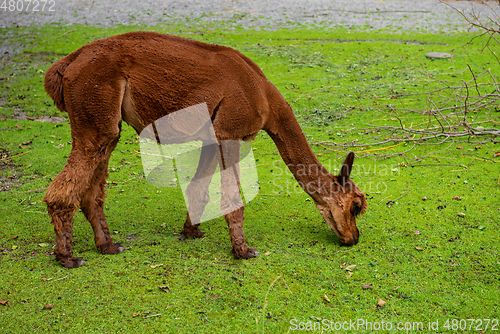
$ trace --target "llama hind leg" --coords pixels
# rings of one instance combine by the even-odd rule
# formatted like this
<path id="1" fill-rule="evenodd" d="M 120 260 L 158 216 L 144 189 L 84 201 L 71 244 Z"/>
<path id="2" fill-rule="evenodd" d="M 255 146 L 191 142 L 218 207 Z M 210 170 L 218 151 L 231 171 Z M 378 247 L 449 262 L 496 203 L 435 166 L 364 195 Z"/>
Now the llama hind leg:
<path id="1" fill-rule="evenodd" d="M 76 211 L 76 207 L 73 205 L 63 205 L 59 203 L 48 204 L 48 212 L 51 217 L 51 222 L 54 227 L 56 235 L 56 245 L 54 249 L 54 253 L 56 256 L 56 260 L 60 262 L 65 268 L 74 268 L 79 267 L 85 264 L 85 261 L 81 258 L 73 258 L 72 240 L 73 216 Z"/>
<path id="2" fill-rule="evenodd" d="M 109 158 L 112 151 L 116 146 L 118 139 L 110 144 L 107 149 L 105 158 L 100 162 L 94 172 L 88 188 L 82 199 L 81 208 L 88 221 L 90 222 L 94 232 L 96 247 L 100 250 L 102 254 L 115 254 L 123 252 L 125 248 L 118 244 L 113 243 L 110 234 L 103 208 L 104 207 L 106 178 L 108 177 L 107 167 L 108 169 Z"/>
<path id="3" fill-rule="evenodd" d="M 243 224 L 244 220 L 244 207 L 240 193 L 240 171 L 239 167 L 240 149 L 240 141 L 221 141 L 223 156 L 223 161 L 224 169 L 221 173 L 221 191 L 222 195 L 221 202 L 221 208 L 225 219 L 228 225 L 231 242 L 233 248 L 232 253 L 236 258 L 245 259 L 256 257 L 259 253 L 253 248 L 249 248 L 246 243 L 244 236 Z"/>
<path id="4" fill-rule="evenodd" d="M 203 236 L 205 234 L 199 228 L 199 219 L 210 199 L 208 189 L 213 175 L 220 160 L 219 155 L 219 150 L 218 145 L 207 145 L 202 147 L 199 163 L 195 175 L 189 184 L 186 190 L 186 194 L 188 197 L 189 206 L 187 215 L 183 230 L 181 234 L 188 238 L 198 238 Z M 198 222 L 193 224 L 191 217 Z"/>
<path id="5" fill-rule="evenodd" d="M 123 99 L 126 81 L 117 79 L 111 68 L 105 66 L 98 69 L 80 63 L 74 68 L 82 71 L 65 72 L 64 76 L 68 75 L 68 80 L 63 80 L 64 101 L 71 125 L 72 149 L 65 166 L 49 186 L 44 198 L 56 232 L 56 247 L 54 251 L 57 259 L 61 261 L 62 265 L 69 268 L 81 266 L 84 261 L 74 258 L 71 245 L 73 215 L 79 207 L 86 208 L 94 201 L 88 201 L 91 192 L 103 198 L 105 193 L 95 190 L 91 182 L 98 182 L 102 185 L 102 176 L 95 180 L 94 175 L 102 175 L 102 168 L 106 166 L 112 149 L 118 140 L 120 133 L 120 125 L 122 120 L 121 103 Z M 78 73 L 90 72 L 92 75 L 78 76 Z M 104 217 L 99 210 L 94 208 L 93 212 L 98 212 L 98 216 Z"/>
<path id="6" fill-rule="evenodd" d="M 56 245 L 54 251 L 56 258 L 64 267 L 71 268 L 78 267 L 86 263 L 82 259 L 73 257 L 72 240 L 73 216 L 80 204 L 81 197 L 88 187 L 89 178 L 89 170 L 93 170 L 95 163 L 91 160 L 80 154 L 78 150 L 73 149 L 63 170 L 57 175 L 49 186 L 45 195 L 43 201 L 47 203 L 47 207 L 56 235 Z"/>

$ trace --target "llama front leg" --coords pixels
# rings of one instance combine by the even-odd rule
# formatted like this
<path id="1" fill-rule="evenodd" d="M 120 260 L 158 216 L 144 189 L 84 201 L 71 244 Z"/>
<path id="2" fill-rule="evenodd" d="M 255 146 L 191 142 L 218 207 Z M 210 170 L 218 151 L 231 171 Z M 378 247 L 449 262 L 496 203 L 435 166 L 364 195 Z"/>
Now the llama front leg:
<path id="1" fill-rule="evenodd" d="M 231 242 L 233 248 L 232 252 L 236 258 L 247 259 L 257 256 L 258 252 L 253 248 L 249 248 L 246 244 L 243 227 L 244 217 L 244 207 L 240 193 L 240 171 L 239 167 L 240 149 L 241 145 L 239 141 L 222 141 L 221 146 L 223 159 L 224 170 L 221 171 L 221 208 L 225 219 L 228 225 Z"/>
<path id="2" fill-rule="evenodd" d="M 246 241 L 244 237 L 243 223 L 244 219 L 243 210 L 244 212 L 244 207 L 240 207 L 240 208 L 228 214 L 224 215 L 224 217 L 228 225 L 231 242 L 233 248 L 231 252 L 236 258 L 243 259 L 247 259 L 260 255 L 254 248 L 250 248 L 246 245 Z"/>
<path id="3" fill-rule="evenodd" d="M 199 163 L 195 175 L 186 189 L 186 194 L 189 203 L 187 216 L 182 233 L 186 238 L 197 238 L 202 237 L 204 233 L 199 228 L 199 220 L 204 210 L 206 205 L 209 201 L 209 184 L 220 160 L 218 144 L 209 145 L 203 146 L 201 151 Z M 194 224 L 191 218 L 192 217 L 195 222 Z"/>
<path id="4" fill-rule="evenodd" d="M 192 224 L 190 217 L 188 212 L 186 216 L 186 219 L 183 226 L 183 229 L 180 233 L 185 236 L 185 237 L 190 239 L 197 238 L 202 238 L 205 233 L 199 228 L 199 224 Z"/>

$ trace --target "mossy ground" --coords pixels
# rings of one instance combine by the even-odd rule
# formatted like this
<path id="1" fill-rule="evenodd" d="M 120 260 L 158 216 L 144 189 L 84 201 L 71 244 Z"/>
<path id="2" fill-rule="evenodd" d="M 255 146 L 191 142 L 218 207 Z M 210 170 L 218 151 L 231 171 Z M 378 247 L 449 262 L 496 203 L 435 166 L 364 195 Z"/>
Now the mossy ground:
<path id="1" fill-rule="evenodd" d="M 234 259 L 223 217 L 202 224 L 204 239 L 181 241 L 178 234 L 185 218 L 185 205 L 179 188 L 153 188 L 144 180 L 136 132 L 125 124 L 121 140 L 111 159 L 106 212 L 114 240 L 130 249 L 121 255 L 101 255 L 94 246 L 92 230 L 80 212 L 75 216 L 74 252 L 88 262 L 84 267 L 68 271 L 57 263 L 51 254 L 55 239 L 42 198 L 49 183 L 62 168 L 71 148 L 69 122 L 56 124 L 37 121 L 37 117 L 67 116 L 57 110 L 43 90 L 43 74 L 53 61 L 96 39 L 133 30 L 153 30 L 234 47 L 253 59 L 289 101 L 310 141 L 349 142 L 363 137 L 366 124 L 394 124 L 394 118 L 380 112 L 397 94 L 426 91 L 428 78 L 419 68 L 443 79 L 471 79 L 467 64 L 477 73 L 489 68 L 498 75 L 500 69 L 494 57 L 480 51 L 483 40 L 477 39 L 470 45 L 471 34 L 429 35 L 402 32 L 303 28 L 260 31 L 190 23 L 164 26 L 123 26 L 104 28 L 52 24 L 42 27 L 3 29 L 0 33 L 21 44 L 24 51 L 7 61 L 0 70 L 1 100 L 0 115 L 0 178 L 3 186 L 0 195 L 0 301 L 8 301 L 8 306 L 0 305 L 0 327 L 4 333 L 53 332 L 164 333 L 276 333 L 292 331 L 291 321 L 315 324 L 318 332 L 348 332 L 363 330 L 325 330 L 323 319 L 380 322 L 422 322 L 427 333 L 429 321 L 439 321 L 441 332 L 447 319 L 461 319 L 500 319 L 499 197 L 500 193 L 498 159 L 492 158 L 499 145 L 467 143 L 458 145 L 419 146 L 405 155 L 379 159 L 370 157 L 356 158 L 353 178 L 367 194 L 369 209 L 358 221 L 361 242 L 353 247 L 341 247 L 306 194 L 302 192 L 286 168 L 270 138 L 262 132 L 252 144 L 257 162 L 261 189 L 258 197 L 246 206 L 245 235 L 248 243 L 260 252 L 260 257 L 244 261 Z M 346 153 L 315 145 L 313 149 L 330 171 L 338 168 Z M 500 113 L 485 111 L 474 116 L 498 128 Z M 432 51 L 453 52 L 453 59 L 429 61 L 423 54 Z M 409 167 L 404 158 L 428 155 L 419 167 Z M 382 149 L 383 153 L 403 152 L 410 143 Z M 409 106 L 420 109 L 426 101 L 408 97 Z M 426 117 L 408 116 L 407 122 L 424 122 Z M 362 155 L 377 147 L 366 147 L 356 152 Z M 377 308 L 379 298 L 388 303 Z M 53 304 L 53 309 L 41 309 L 46 304 Z M 374 289 L 362 289 L 364 283 Z"/>

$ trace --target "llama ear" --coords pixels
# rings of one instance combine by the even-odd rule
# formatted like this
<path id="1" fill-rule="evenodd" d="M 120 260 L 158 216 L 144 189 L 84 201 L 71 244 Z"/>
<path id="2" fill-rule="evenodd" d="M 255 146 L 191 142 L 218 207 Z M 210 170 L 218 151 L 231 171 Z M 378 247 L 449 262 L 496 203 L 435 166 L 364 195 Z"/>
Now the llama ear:
<path id="1" fill-rule="evenodd" d="M 354 162 L 354 156 L 355 156 L 353 152 L 350 152 L 347 156 L 341 168 L 338 178 L 338 180 L 342 186 L 343 188 L 349 179 L 350 174 L 352 170 L 353 160 Z"/>

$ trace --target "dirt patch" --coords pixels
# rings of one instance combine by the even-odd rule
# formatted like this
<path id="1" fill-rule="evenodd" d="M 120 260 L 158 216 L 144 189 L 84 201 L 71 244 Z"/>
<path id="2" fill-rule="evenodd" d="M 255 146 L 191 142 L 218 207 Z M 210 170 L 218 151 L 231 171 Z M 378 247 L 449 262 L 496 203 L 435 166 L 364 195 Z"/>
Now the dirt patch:
<path id="1" fill-rule="evenodd" d="M 0 175 L 0 192 L 10 191 L 14 185 L 19 185 L 19 177 L 21 176 L 21 172 L 16 171 L 13 175 Z M 5 149 L 0 149 L 0 174 L 4 174 L 4 171 L 9 170 L 15 170 L 15 164 L 11 163 L 9 158 L 11 154 Z"/>
<path id="2" fill-rule="evenodd" d="M 48 52 L 44 51 L 38 52 L 24 51 L 23 54 L 33 59 L 34 60 L 46 60 L 47 57 L 54 57 L 59 58 L 65 56 L 65 54 L 58 54 L 54 52 Z"/>
<path id="3" fill-rule="evenodd" d="M 67 120 L 66 115 L 49 108 L 52 105 L 50 100 L 43 90 L 41 74 L 43 69 L 61 56 L 51 52 L 23 52 L 14 60 L 7 64 L 8 68 L 0 71 L 0 86 L 5 82 L 5 91 L 0 91 L 0 105 L 1 109 L 0 120 L 35 121 L 54 123 L 60 123 Z M 31 101 L 32 105 L 37 105 L 36 109 L 28 108 L 26 101 Z M 20 80 L 29 79 L 26 83 L 20 84 Z M 10 88 L 15 86 L 15 90 Z"/>
<path id="4" fill-rule="evenodd" d="M 41 116 L 31 117 L 27 116 L 27 112 L 18 111 L 14 111 L 14 115 L 10 119 L 17 120 L 21 120 L 38 121 L 56 123 L 60 123 L 65 121 L 66 119 L 65 117 L 51 116 Z"/>

